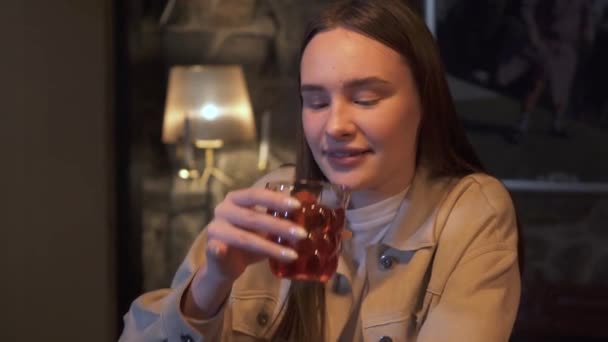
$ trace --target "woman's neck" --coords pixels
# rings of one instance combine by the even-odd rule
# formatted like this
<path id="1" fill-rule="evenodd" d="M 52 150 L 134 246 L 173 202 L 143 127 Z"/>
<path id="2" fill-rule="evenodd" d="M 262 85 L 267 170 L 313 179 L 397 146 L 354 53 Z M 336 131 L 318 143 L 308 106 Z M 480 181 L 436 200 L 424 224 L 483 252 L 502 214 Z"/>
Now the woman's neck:
<path id="1" fill-rule="evenodd" d="M 377 203 L 394 196 L 400 193 L 410 186 L 413 179 L 413 173 L 410 175 L 400 180 L 397 180 L 393 182 L 384 182 L 381 187 L 369 189 L 364 189 L 352 192 L 350 202 L 349 209 L 355 209 L 365 207 Z"/>

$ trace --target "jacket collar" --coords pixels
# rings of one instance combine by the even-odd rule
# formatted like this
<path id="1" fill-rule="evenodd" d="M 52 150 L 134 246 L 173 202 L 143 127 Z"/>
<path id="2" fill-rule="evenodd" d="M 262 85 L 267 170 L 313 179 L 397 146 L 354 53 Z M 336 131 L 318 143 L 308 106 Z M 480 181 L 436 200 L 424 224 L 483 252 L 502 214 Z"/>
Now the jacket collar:
<path id="1" fill-rule="evenodd" d="M 416 171 L 412 183 L 408 192 L 391 227 L 381 242 L 382 244 L 401 251 L 409 251 L 436 245 L 438 238 L 435 233 L 435 219 L 439 205 L 453 184 L 454 180 L 446 177 L 442 178 L 432 178 L 429 171 L 425 166 L 419 166 Z"/>
<path id="2" fill-rule="evenodd" d="M 425 167 L 418 167 L 415 174 L 410 187 L 393 223 L 379 245 L 371 246 L 378 251 L 400 255 L 406 257 L 411 256 L 410 253 L 400 253 L 413 251 L 423 248 L 436 246 L 438 239 L 438 235 L 435 228 L 436 216 L 441 202 L 455 183 L 454 179 L 445 177 L 441 178 L 432 178 Z M 343 249 L 338 264 L 337 273 L 345 276 L 350 284 L 355 273 L 355 268 L 350 258 L 343 254 L 350 254 Z M 387 248 L 394 251 L 387 251 Z"/>

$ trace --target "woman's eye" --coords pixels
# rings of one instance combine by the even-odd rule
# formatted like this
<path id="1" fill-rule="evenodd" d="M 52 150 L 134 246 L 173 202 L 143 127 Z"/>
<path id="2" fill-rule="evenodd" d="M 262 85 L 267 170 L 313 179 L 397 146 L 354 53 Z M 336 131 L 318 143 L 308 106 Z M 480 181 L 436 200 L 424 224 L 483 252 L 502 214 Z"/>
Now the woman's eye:
<path id="1" fill-rule="evenodd" d="M 353 102 L 358 105 L 366 107 L 368 107 L 376 105 L 379 101 L 379 99 L 375 98 L 373 99 L 354 99 Z"/>
<path id="2" fill-rule="evenodd" d="M 359 89 L 351 94 L 351 101 L 355 104 L 359 106 L 366 107 L 370 107 L 375 105 L 381 100 L 382 96 L 380 96 L 376 90 L 366 89 Z"/>
<path id="3" fill-rule="evenodd" d="M 309 108 L 316 109 L 321 109 L 326 107 L 330 104 L 324 101 L 319 101 L 317 102 L 313 102 L 308 105 Z"/>
<path id="4" fill-rule="evenodd" d="M 316 110 L 322 109 L 328 106 L 329 106 L 330 102 L 326 97 L 322 96 L 315 96 L 313 97 L 305 97 L 303 98 L 303 102 L 304 106 L 311 109 Z"/>

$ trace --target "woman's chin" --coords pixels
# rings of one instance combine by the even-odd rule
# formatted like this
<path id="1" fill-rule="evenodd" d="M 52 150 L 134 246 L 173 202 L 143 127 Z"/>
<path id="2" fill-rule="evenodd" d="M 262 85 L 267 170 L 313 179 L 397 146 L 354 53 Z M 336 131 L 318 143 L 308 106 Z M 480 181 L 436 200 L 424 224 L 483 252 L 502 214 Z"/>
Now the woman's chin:
<path id="1" fill-rule="evenodd" d="M 347 187 L 351 192 L 360 190 L 362 185 L 361 179 L 359 179 L 350 175 L 347 175 L 331 173 L 328 176 L 329 181 L 335 184 L 339 184 Z"/>
<path id="2" fill-rule="evenodd" d="M 322 160 L 322 163 L 319 163 L 321 170 L 331 183 L 343 185 L 347 187 L 352 191 L 359 191 L 364 189 L 370 182 L 373 178 L 374 171 L 370 173 L 371 165 L 367 165 L 367 167 L 362 167 L 340 168 L 333 165 L 325 160 Z"/>

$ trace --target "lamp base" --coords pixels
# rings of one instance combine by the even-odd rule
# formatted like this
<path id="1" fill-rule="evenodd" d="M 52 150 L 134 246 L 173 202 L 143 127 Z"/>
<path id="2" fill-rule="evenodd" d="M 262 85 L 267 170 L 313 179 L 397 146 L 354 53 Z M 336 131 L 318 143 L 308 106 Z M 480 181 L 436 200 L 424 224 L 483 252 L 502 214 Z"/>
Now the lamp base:
<path id="1" fill-rule="evenodd" d="M 205 150 L 205 166 L 201 175 L 195 182 L 200 186 L 202 191 L 207 191 L 211 177 L 215 177 L 219 182 L 226 186 L 232 186 L 235 182 L 222 171 L 218 168 L 214 166 L 214 151 L 222 147 L 224 141 L 217 139 L 214 140 L 196 140 L 195 145 L 197 148 Z"/>
<path id="2" fill-rule="evenodd" d="M 207 190 L 208 184 L 209 186 L 209 181 L 211 177 L 215 177 L 219 182 L 226 186 L 232 186 L 234 183 L 234 181 L 222 171 L 216 167 L 210 166 L 212 167 L 206 166 L 203 171 L 202 175 L 197 181 L 202 187 L 203 191 Z"/>

